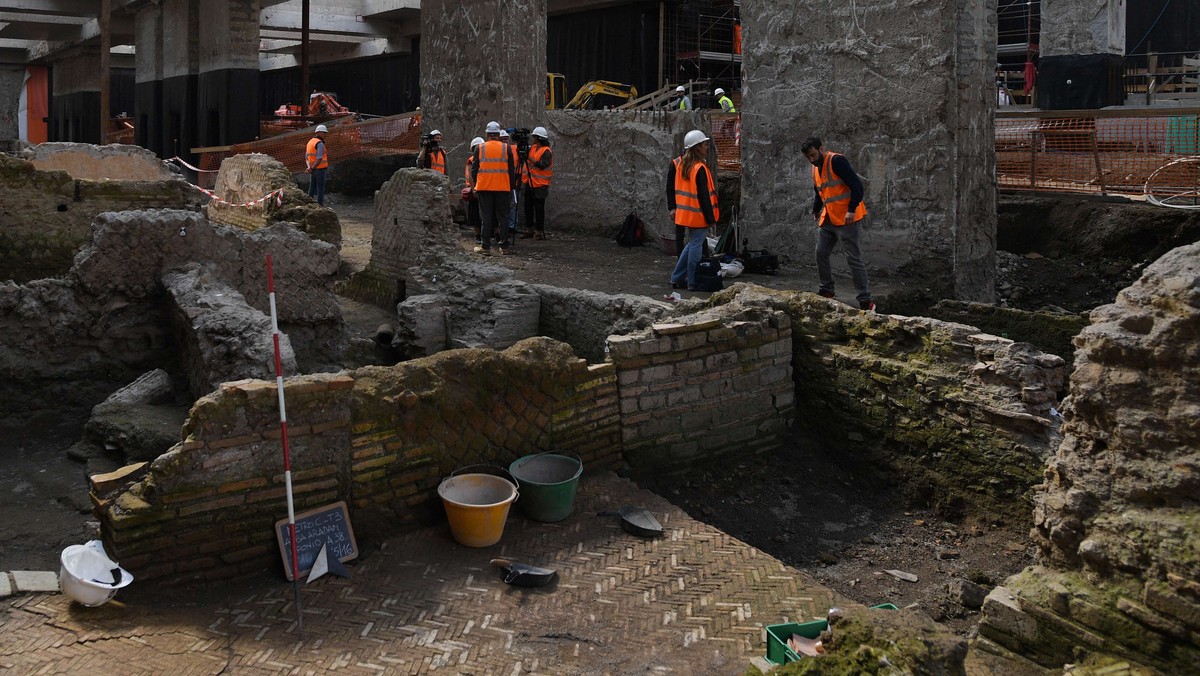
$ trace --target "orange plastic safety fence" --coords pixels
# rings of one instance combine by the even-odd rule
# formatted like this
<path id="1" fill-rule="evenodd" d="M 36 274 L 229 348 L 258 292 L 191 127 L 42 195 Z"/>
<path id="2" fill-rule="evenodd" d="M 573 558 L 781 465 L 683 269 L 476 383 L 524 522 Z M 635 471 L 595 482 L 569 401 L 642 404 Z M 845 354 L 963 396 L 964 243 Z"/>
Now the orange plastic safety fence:
<path id="1" fill-rule="evenodd" d="M 740 172 L 741 167 L 740 156 L 740 115 L 735 113 L 726 114 L 722 113 L 713 113 L 711 117 L 711 132 L 713 140 L 716 144 L 718 169 L 729 171 Z"/>
<path id="2" fill-rule="evenodd" d="M 336 119 L 325 122 L 328 130 L 325 140 L 330 164 L 335 165 L 346 160 L 419 151 L 420 117 L 418 112 L 356 122 L 351 118 Z M 218 150 L 203 152 L 200 157 L 200 168 L 206 172 L 218 170 L 223 159 L 237 154 L 250 153 L 266 154 L 281 162 L 293 173 L 303 173 L 306 167 L 305 154 L 308 140 L 312 138 L 314 125 L 297 130 L 275 135 L 256 141 L 237 144 Z M 215 174 L 202 174 L 210 182 L 215 179 Z"/>
<path id="3" fill-rule="evenodd" d="M 1003 189 L 1072 192 L 1076 193 L 1146 195 L 1161 199 L 1197 194 L 1200 189 L 1200 162 L 1175 163 L 1178 158 L 1200 154 L 1200 111 L 1140 111 L 1136 114 L 1099 111 L 1079 117 L 1043 117 L 1035 115 L 1003 114 L 996 119 L 995 142 L 998 186 Z"/>

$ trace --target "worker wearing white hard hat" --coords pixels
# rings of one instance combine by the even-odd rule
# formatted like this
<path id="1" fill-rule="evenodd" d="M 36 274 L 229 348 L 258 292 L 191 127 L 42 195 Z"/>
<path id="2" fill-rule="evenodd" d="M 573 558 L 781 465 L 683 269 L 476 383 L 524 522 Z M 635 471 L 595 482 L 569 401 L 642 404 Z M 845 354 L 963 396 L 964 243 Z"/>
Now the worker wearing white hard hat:
<path id="1" fill-rule="evenodd" d="M 727 96 L 723 88 L 716 88 L 713 93 L 717 100 L 720 107 L 721 107 L 722 113 L 736 113 L 737 111 L 735 106 L 731 98 Z"/>
<path id="2" fill-rule="evenodd" d="M 532 143 L 522 172 L 525 223 L 522 237 L 545 240 L 545 204 L 552 177 L 553 158 L 549 143 L 548 132 L 543 126 L 537 126 L 530 133 Z"/>
<path id="3" fill-rule="evenodd" d="M 475 160 L 474 152 L 476 148 L 484 143 L 484 138 L 475 136 L 470 143 L 471 153 L 466 160 L 464 170 L 465 186 L 462 192 L 462 198 L 467 204 L 467 219 L 468 225 L 473 230 L 476 240 L 475 245 L 482 248 L 481 231 L 481 217 L 479 203 L 474 191 L 474 182 L 471 170 Z"/>
<path id="4" fill-rule="evenodd" d="M 708 151 L 708 138 L 701 130 L 692 130 L 685 135 L 683 144 L 684 150 L 682 155 L 671 162 L 668 169 L 666 196 L 669 210 L 676 225 L 677 243 L 686 235 L 688 242 L 681 250 L 670 280 L 673 289 L 686 288 L 693 291 L 710 289 L 702 289 L 697 286 L 697 268 L 703 255 L 703 242 L 708 227 L 715 225 L 720 216 L 715 183 L 705 161 Z"/>
<path id="5" fill-rule="evenodd" d="M 475 248 L 476 253 L 490 255 L 493 236 L 498 240 L 500 253 L 506 253 L 510 245 L 509 234 L 506 225 L 511 205 L 512 195 L 516 187 L 516 166 L 510 146 L 500 139 L 502 129 L 497 121 L 488 122 L 485 132 L 486 140 L 474 147 L 468 171 L 470 175 L 469 183 L 479 203 L 481 222 L 481 240 Z"/>
<path id="6" fill-rule="evenodd" d="M 442 134 L 440 130 L 434 129 L 422 141 L 422 145 L 418 160 L 418 167 L 434 171 L 448 176 L 445 151 L 441 146 Z"/>
<path id="7" fill-rule="evenodd" d="M 693 108 L 692 102 L 690 98 L 687 94 L 687 90 L 683 85 L 678 85 L 675 90 L 677 96 L 677 100 L 674 100 L 668 108 L 678 110 L 692 110 Z"/>
<path id="8" fill-rule="evenodd" d="M 325 139 L 328 129 L 323 123 L 315 128 L 313 137 L 306 144 L 306 172 L 309 176 L 308 195 L 315 197 L 319 205 L 324 206 L 324 192 L 328 167 L 329 165 Z"/>

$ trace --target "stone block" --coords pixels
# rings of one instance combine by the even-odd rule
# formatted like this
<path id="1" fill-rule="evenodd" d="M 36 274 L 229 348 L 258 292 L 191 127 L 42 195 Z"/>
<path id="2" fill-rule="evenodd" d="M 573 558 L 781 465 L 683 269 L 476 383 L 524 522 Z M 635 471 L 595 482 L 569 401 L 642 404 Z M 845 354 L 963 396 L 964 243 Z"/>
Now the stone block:
<path id="1" fill-rule="evenodd" d="M 982 605 L 981 634 L 991 636 L 992 631 L 998 631 L 1024 642 L 1036 641 L 1038 634 L 1037 621 L 1022 610 L 1014 595 L 1006 587 L 998 586 L 988 593 Z"/>
<path id="2" fill-rule="evenodd" d="M 10 571 L 15 591 L 19 593 L 53 593 L 59 591 L 58 573 L 46 571 Z"/>
<path id="3" fill-rule="evenodd" d="M 14 588 L 10 577 L 8 573 L 0 570 L 0 600 L 14 594 Z"/>

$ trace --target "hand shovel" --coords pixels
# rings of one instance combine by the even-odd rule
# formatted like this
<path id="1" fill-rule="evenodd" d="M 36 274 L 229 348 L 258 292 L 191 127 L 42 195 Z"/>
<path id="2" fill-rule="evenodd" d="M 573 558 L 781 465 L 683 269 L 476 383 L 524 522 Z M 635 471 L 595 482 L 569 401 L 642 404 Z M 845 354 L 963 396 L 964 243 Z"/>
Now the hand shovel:
<path id="1" fill-rule="evenodd" d="M 491 559 L 490 564 L 504 572 L 504 582 L 511 585 L 526 587 L 542 587 L 552 581 L 557 574 L 555 570 L 542 568 L 516 562 L 501 558 Z"/>
<path id="2" fill-rule="evenodd" d="M 664 531 L 662 526 L 648 510 L 642 507 L 624 506 L 617 511 L 605 511 L 598 513 L 598 516 L 619 516 L 621 520 L 621 527 L 628 533 L 647 538 L 652 538 L 662 536 Z"/>

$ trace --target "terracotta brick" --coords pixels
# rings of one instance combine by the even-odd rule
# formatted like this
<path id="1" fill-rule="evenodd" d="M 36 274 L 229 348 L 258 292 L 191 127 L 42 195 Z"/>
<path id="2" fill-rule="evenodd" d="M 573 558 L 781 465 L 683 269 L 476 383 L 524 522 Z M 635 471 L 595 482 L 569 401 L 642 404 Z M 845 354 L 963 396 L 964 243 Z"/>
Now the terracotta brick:
<path id="1" fill-rule="evenodd" d="M 260 488 L 267 485 L 267 481 L 265 478 L 257 477 L 222 485 L 216 490 L 219 493 L 242 492 L 256 488 Z"/>
<path id="2" fill-rule="evenodd" d="M 336 375 L 328 379 L 327 383 L 329 391 L 349 391 L 353 389 L 356 380 L 352 377 L 347 375 Z"/>
<path id="3" fill-rule="evenodd" d="M 276 382 L 272 381 L 256 380 L 250 380 L 246 381 L 241 381 L 238 385 L 237 390 L 249 400 L 261 399 L 266 397 L 277 398 L 277 387 Z"/>
<path id="4" fill-rule="evenodd" d="M 229 438 L 214 440 L 208 442 L 208 447 L 213 450 L 253 444 L 262 441 L 261 435 L 257 433 L 252 433 Z"/>
<path id="5" fill-rule="evenodd" d="M 285 380 L 285 396 L 289 398 L 295 396 L 308 395 L 316 393 L 323 393 L 329 390 L 328 384 L 324 381 L 310 378 L 306 378 L 302 380 Z"/>
<path id="6" fill-rule="evenodd" d="M 294 482 L 293 489 L 293 494 L 296 495 L 337 487 L 337 479 L 331 479 L 324 481 L 319 481 L 304 483 L 297 485 Z"/>
<path id="7" fill-rule="evenodd" d="M 286 497 L 286 487 L 277 487 L 251 492 L 244 497 L 247 504 L 255 503 L 267 500 L 280 500 Z"/>
<path id="8" fill-rule="evenodd" d="M 335 474 L 337 470 L 336 466 L 330 465 L 326 465 L 309 469 L 298 471 L 293 471 L 292 476 L 293 482 L 296 482 L 328 476 Z M 278 482 L 283 482 L 283 474 L 277 474 L 272 478 Z"/>
<path id="9" fill-rule="evenodd" d="M 396 454 L 391 454 L 362 461 L 355 463 L 351 466 L 352 471 L 356 472 L 361 472 L 365 470 L 384 467 L 397 461 L 400 457 Z"/>
<path id="10" fill-rule="evenodd" d="M 242 495 L 231 495 L 224 498 L 217 499 L 189 505 L 179 508 L 178 512 L 180 517 L 233 507 L 243 504 L 246 500 L 246 496 Z"/>
<path id="11" fill-rule="evenodd" d="M 306 424 L 295 425 L 288 423 L 288 433 L 289 439 L 304 437 L 310 435 L 312 431 L 312 427 Z M 282 440 L 282 428 L 278 426 L 266 429 L 262 434 L 262 438 L 270 440 Z"/>
<path id="12" fill-rule="evenodd" d="M 376 457 L 384 454 L 384 449 L 382 443 L 370 446 L 364 447 L 351 453 L 351 458 L 354 460 L 360 460 L 365 458 Z"/>
<path id="13" fill-rule="evenodd" d="M 165 505 L 177 504 L 199 500 L 216 494 L 217 490 L 210 486 L 196 489 L 189 491 L 166 493 L 159 496 L 158 502 Z"/>

